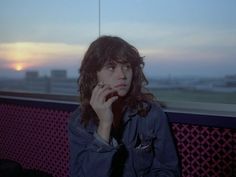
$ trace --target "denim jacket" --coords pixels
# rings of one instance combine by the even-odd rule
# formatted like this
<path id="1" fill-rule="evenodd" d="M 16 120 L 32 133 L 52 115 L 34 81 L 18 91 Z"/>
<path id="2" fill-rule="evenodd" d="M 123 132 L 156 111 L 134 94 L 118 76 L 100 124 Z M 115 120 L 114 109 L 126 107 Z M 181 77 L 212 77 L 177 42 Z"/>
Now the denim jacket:
<path id="1" fill-rule="evenodd" d="M 124 115 L 124 127 L 121 144 L 117 144 L 113 137 L 111 145 L 105 142 L 96 134 L 97 126 L 91 122 L 85 129 L 80 120 L 80 109 L 78 108 L 71 116 L 69 124 L 69 135 L 70 157 L 70 177 L 175 177 L 179 176 L 179 168 L 178 159 L 166 116 L 158 104 L 154 103 L 148 103 L 150 107 L 149 113 L 144 117 L 139 116 L 134 110 L 127 108 Z"/>

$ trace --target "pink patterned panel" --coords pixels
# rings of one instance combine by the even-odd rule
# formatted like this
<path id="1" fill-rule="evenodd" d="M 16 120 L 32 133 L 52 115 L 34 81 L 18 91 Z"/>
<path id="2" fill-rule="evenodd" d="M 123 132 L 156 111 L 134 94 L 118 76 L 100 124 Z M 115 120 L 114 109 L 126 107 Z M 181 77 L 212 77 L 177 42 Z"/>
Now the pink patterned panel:
<path id="1" fill-rule="evenodd" d="M 69 115 L 69 111 L 59 111 L 55 109 L 38 108 L 27 106 L 22 106 L 10 104 L 0 104 L 0 158 L 5 158 L 17 161 L 25 168 L 33 168 L 45 171 L 51 174 L 55 177 L 64 177 L 68 176 L 69 164 L 69 154 L 67 134 L 67 128 Z M 233 177 L 236 173 L 236 132 L 232 129 L 210 127 L 177 123 L 171 123 L 182 164 L 182 173 L 183 177 Z"/>
<path id="2" fill-rule="evenodd" d="M 236 134 L 234 130 L 230 129 L 209 127 L 200 126 L 183 124 L 173 123 L 172 127 L 175 137 L 177 141 L 177 145 L 179 153 L 182 163 L 182 171 L 183 177 L 233 177 L 233 174 L 235 174 L 236 164 L 236 151 L 235 147 L 236 141 Z"/>
<path id="3" fill-rule="evenodd" d="M 0 158 L 5 158 L 17 161 L 25 168 L 33 168 L 45 171 L 51 174 L 55 177 L 64 177 L 68 176 L 68 163 L 69 155 L 67 133 L 67 125 L 69 114 L 68 112 L 46 109 L 35 108 L 13 105 L 1 104 L 0 107 L 1 124 L 0 127 L 0 150 Z"/>

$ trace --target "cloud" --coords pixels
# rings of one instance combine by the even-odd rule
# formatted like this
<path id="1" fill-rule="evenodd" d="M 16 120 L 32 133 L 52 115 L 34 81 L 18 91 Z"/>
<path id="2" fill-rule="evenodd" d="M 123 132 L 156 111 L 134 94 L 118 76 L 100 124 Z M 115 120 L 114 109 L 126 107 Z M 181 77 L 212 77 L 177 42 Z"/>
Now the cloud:
<path id="1" fill-rule="evenodd" d="M 181 60 L 188 60 L 190 59 L 194 61 L 204 62 L 206 60 L 212 60 L 216 61 L 226 59 L 232 60 L 236 55 L 236 50 L 235 52 L 236 44 L 236 29 L 232 28 L 226 28 L 214 26 L 206 26 L 193 25 L 191 26 L 182 24 L 181 26 L 176 24 L 172 25 L 165 24 L 143 23 L 132 22 L 128 23 L 120 22 L 109 22 L 111 23 L 106 23 L 102 29 L 106 29 L 102 32 L 105 34 L 112 34 L 117 35 L 123 37 L 132 44 L 139 49 L 141 55 L 146 56 L 146 58 L 151 59 L 159 60 L 164 59 L 175 62 Z"/>
<path id="2" fill-rule="evenodd" d="M 60 23 L 55 24 L 53 23 L 40 23 L 40 22 L 33 25 L 31 24 L 24 24 L 26 25 L 18 24 L 6 24 L 1 26 L 0 31 L 0 41 L 3 43 L 7 43 L 22 42 L 27 41 L 27 42 L 50 43 L 78 44 L 77 43 L 81 44 L 86 45 L 96 38 L 98 37 L 98 30 L 96 24 L 92 23 L 83 23 L 83 25 L 81 25 L 77 23 L 68 23 L 70 24 Z"/>
<path id="3" fill-rule="evenodd" d="M 167 24 L 160 24 L 139 22 L 111 22 L 103 25 L 102 28 L 102 32 L 106 34 L 117 34 L 123 36 L 128 40 L 138 44 L 138 45 L 152 47 L 154 44 L 154 47 L 164 46 L 175 47 L 196 47 L 203 46 L 201 47 L 212 46 L 236 46 L 236 29 L 234 28 L 221 27 L 202 25 L 190 26 L 187 24 L 176 25 L 178 24 L 171 25 Z"/>
<path id="4" fill-rule="evenodd" d="M 44 43 L 22 42 L 18 42 L 16 43 L 1 43 L 0 46 L 0 51 L 1 63 L 4 62 L 4 65 L 9 68 L 14 68 L 16 64 L 20 64 L 24 66 L 24 68 L 31 68 L 45 66 L 66 66 L 75 64 L 79 64 L 78 63 L 82 57 L 85 50 L 85 47 L 81 45 L 66 44 L 60 43 Z"/>
<path id="5" fill-rule="evenodd" d="M 226 71 L 236 65 L 235 56 L 236 58 L 236 34 L 236 29 L 214 28 L 210 26 L 204 26 L 204 28 L 199 26 L 184 26 L 144 23 L 125 23 L 113 22 L 102 25 L 102 34 L 115 35 L 122 37 L 133 45 L 139 50 L 141 55 L 144 56 L 149 69 L 155 71 L 155 67 L 164 61 L 167 62 L 162 66 L 171 66 L 169 68 L 176 68 L 179 72 L 183 71 L 183 67 L 190 67 L 185 71 L 190 73 L 192 68 L 196 68 L 196 72 L 201 69 L 205 69 L 207 74 L 207 68 L 215 67 L 213 69 L 215 73 L 216 68 L 222 68 Z M 93 28 L 97 27 L 89 23 L 82 26 L 57 25 L 57 26 L 50 25 L 43 31 L 43 26 L 34 32 L 35 34 L 27 32 L 31 42 L 12 42 L 0 44 L 0 57 L 5 59 L 5 63 L 13 63 L 20 62 L 26 65 L 30 68 L 42 68 L 46 67 L 55 68 L 78 68 L 81 59 L 90 42 L 91 42 L 98 36 Z M 91 31 L 93 31 L 92 36 L 89 36 Z"/>

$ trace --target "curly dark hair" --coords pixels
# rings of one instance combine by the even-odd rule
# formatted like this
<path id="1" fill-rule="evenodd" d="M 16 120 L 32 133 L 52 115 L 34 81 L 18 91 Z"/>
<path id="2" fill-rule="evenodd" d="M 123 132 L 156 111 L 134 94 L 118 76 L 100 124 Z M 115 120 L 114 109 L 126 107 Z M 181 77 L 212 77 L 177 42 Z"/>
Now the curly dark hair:
<path id="1" fill-rule="evenodd" d="M 100 71 L 106 62 L 129 63 L 131 66 L 133 72 L 133 76 L 130 89 L 126 97 L 126 104 L 133 109 L 137 110 L 138 114 L 145 116 L 148 110 L 143 103 L 154 99 L 154 96 L 145 89 L 145 85 L 149 84 L 143 72 L 143 65 L 144 67 L 143 57 L 141 57 L 137 49 L 124 40 L 119 37 L 113 36 L 101 36 L 91 43 L 83 58 L 79 72 L 80 74 L 78 81 L 81 113 L 82 119 L 86 126 L 90 119 L 93 119 L 98 124 L 98 120 L 96 114 L 90 105 L 90 100 L 92 93 L 93 88 L 98 84 L 97 76 L 97 72 Z"/>

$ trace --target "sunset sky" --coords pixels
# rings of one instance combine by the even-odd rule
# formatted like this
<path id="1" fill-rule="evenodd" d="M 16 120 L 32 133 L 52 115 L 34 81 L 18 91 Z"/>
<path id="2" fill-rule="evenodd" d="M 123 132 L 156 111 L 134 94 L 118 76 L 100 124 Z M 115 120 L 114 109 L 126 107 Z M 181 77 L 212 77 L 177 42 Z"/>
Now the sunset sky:
<path id="1" fill-rule="evenodd" d="M 145 56 L 145 73 L 149 76 L 153 77 L 166 76 L 222 76 L 230 74 L 236 74 L 236 0 L 101 0 L 101 34 L 120 36 L 138 48 L 142 56 Z M 0 77 L 7 77 L 20 76 L 27 70 L 38 70 L 42 76 L 49 73 L 51 69 L 66 69 L 71 77 L 77 76 L 77 72 L 84 53 L 91 42 L 98 37 L 98 0 L 42 0 L 38 1 L 34 0 L 0 0 Z"/>

